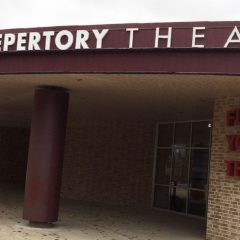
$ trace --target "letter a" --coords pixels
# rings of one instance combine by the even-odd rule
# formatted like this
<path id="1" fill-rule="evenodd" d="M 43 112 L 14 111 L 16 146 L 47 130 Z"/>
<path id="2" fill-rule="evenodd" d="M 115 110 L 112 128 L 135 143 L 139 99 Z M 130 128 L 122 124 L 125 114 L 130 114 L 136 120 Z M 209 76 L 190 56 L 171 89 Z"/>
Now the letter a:
<path id="1" fill-rule="evenodd" d="M 237 27 L 238 26 L 235 26 L 232 32 L 224 46 L 224 48 L 227 48 L 228 47 L 230 43 L 240 43 L 240 33 Z M 237 38 L 238 39 L 234 39 L 235 35 Z"/>

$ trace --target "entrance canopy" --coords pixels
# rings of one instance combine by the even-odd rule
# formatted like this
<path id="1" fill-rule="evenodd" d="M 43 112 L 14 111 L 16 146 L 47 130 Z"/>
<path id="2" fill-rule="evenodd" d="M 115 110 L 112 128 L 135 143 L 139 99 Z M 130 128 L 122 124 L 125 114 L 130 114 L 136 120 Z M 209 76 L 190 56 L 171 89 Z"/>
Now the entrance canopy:
<path id="1" fill-rule="evenodd" d="M 57 27 L 25 29 L 0 30 L 0 126 L 7 126 L 31 126 L 24 207 L 24 218 L 32 223 L 47 223 L 57 221 L 58 215 L 65 134 L 68 119 L 68 131 L 71 135 L 67 146 L 74 146 L 73 152 L 69 147 L 68 161 L 65 188 L 66 196 L 80 196 L 90 185 L 93 189 L 87 198 L 91 200 L 107 199 L 114 195 L 112 202 L 121 202 L 114 194 L 123 198 L 122 203 L 132 204 L 128 199 L 133 199 L 135 203 L 139 202 L 145 206 L 149 205 L 153 179 L 151 157 L 153 160 L 154 131 L 157 122 L 192 120 L 187 124 L 187 131 L 194 129 L 193 120 L 212 119 L 214 102 L 218 98 L 238 96 L 240 87 L 240 41 L 239 22 L 196 22 L 192 23 L 170 23 L 134 24 Z M 205 171 L 200 164 L 195 167 L 206 173 L 209 165 L 209 133 L 207 146 L 200 136 L 193 147 L 194 132 L 187 133 L 188 142 L 179 145 L 184 151 L 190 149 L 185 158 L 179 155 L 179 159 L 187 159 L 185 177 L 189 177 L 191 161 L 201 162 L 205 158 Z M 216 112 L 222 118 L 213 121 L 213 127 L 222 131 L 215 131 L 215 147 L 221 146 L 220 151 L 226 147 L 226 136 L 224 132 L 223 116 L 232 103 L 237 103 L 238 99 L 228 99 Z M 174 141 L 176 122 L 170 126 L 170 144 L 157 145 L 156 158 L 160 148 L 169 152 L 171 166 L 176 145 Z M 223 161 L 218 154 L 213 165 L 213 184 L 225 178 Z M 168 182 L 164 187 L 169 206 L 172 195 L 176 205 L 182 200 L 177 191 L 178 186 Z M 203 191 L 204 209 L 199 214 L 205 213 L 206 197 L 208 193 L 208 185 L 206 180 L 199 182 L 195 189 L 188 187 L 185 196 L 190 191 Z M 80 189 L 81 174 L 79 169 L 83 169 L 84 159 L 87 163 L 85 169 L 89 169 L 88 176 L 81 175 L 87 180 L 80 191 L 73 188 Z M 198 205 L 198 200 L 203 202 L 197 193 L 184 198 L 193 202 L 193 211 Z M 98 182 L 109 183 L 109 179 L 116 179 L 111 192 L 102 185 L 98 187 Z M 215 190 L 223 195 L 227 192 L 217 185 L 212 193 L 216 197 Z M 121 181 L 120 193 L 113 192 Z M 211 127 L 210 121 L 205 121 L 204 127 Z M 87 137 L 80 139 L 83 128 Z M 233 206 L 224 204 L 226 212 Z M 185 206 L 191 206 L 186 204 L 183 208 L 186 213 L 190 213 Z M 96 120 L 88 126 L 89 119 Z M 76 175 L 74 181 L 67 177 Z M 116 168 L 123 171 L 115 174 Z M 129 179 L 134 179 L 135 182 L 129 184 Z M 106 192 L 110 195 L 103 195 L 98 192 Z M 93 172 L 88 166 L 92 162 Z M 232 193 L 237 193 L 236 189 L 232 188 Z M 167 207 L 179 211 L 179 208 Z M 94 154 L 93 145 L 97 149 Z M 187 181 L 188 186 L 193 182 Z M 220 173 L 218 165 L 222 167 Z M 163 183 L 157 181 L 155 185 Z M 112 165 L 113 162 L 121 165 Z M 96 170 L 100 173 L 97 177 Z M 197 177 L 202 178 L 200 173 Z M 120 131 L 115 134 L 116 129 Z"/>
<path id="2" fill-rule="evenodd" d="M 160 121 L 195 119 L 212 119 L 213 105 L 214 99 L 226 96 L 234 96 L 239 94 L 240 54 L 240 33 L 238 28 L 240 22 L 192 22 L 190 23 L 166 23 L 77 26 L 0 30 L 0 84 L 1 124 L 22 125 L 29 125 L 31 117 L 33 94 L 36 87 L 49 85 L 63 87 L 71 91 L 70 118 L 74 119 L 81 115 L 87 118 L 94 118 L 98 117 L 143 119 L 153 121 Z"/>
<path id="3" fill-rule="evenodd" d="M 153 122 L 162 121 L 194 120 L 211 119 L 213 114 L 214 99 L 229 96 L 235 96 L 239 95 L 240 83 L 240 76 L 234 76 L 193 75 L 161 74 L 27 74 L 22 74 L 18 75 L 0 75 L 0 125 L 25 126 L 29 126 L 30 124 L 33 102 L 34 90 L 40 86 L 56 86 L 69 89 L 71 95 L 70 99 L 69 122 L 76 122 L 80 119 L 99 119 L 140 120 Z"/>
<path id="4" fill-rule="evenodd" d="M 89 26 L 78 26 L 20 29 L 0 30 L 0 73 L 5 74 L 28 73 L 190 73 L 213 74 L 239 74 L 240 70 L 239 61 L 240 33 L 238 29 L 240 22 L 194 22 L 190 23 L 168 23 L 101 25 Z"/>

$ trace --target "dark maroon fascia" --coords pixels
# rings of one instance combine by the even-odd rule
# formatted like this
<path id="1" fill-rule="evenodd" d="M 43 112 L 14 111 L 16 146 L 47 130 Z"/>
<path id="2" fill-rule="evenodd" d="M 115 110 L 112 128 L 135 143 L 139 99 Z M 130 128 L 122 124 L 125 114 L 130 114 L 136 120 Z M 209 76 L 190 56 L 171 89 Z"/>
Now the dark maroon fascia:
<path id="1" fill-rule="evenodd" d="M 1 74 L 54 73 L 184 73 L 217 74 L 231 74 L 236 75 L 240 74 L 240 50 L 230 50 L 232 51 L 214 50 L 191 50 L 182 51 L 175 50 L 171 51 L 167 50 L 151 51 L 144 50 L 132 51 L 98 51 L 78 52 L 74 51 L 62 52 L 57 51 L 53 52 L 10 54 L 0 55 L 0 70 Z"/>
<path id="2" fill-rule="evenodd" d="M 12 32 L 12 33 L 37 31 L 38 32 L 51 30 L 55 31 L 68 30 L 73 32 L 80 29 L 90 30 L 93 29 L 110 29 L 111 33 L 105 38 L 102 49 L 74 50 L 60 51 L 61 50 L 46 51 L 24 52 L 14 52 L 0 53 L 0 74 L 40 73 L 184 73 L 217 74 L 240 74 L 240 46 L 234 45 L 233 48 L 223 49 L 225 42 L 235 26 L 239 26 L 240 22 L 188 22 L 184 23 L 164 23 L 130 24 L 103 25 L 81 26 L 52 27 L 42 28 L 16 29 L 2 30 L 0 33 Z M 174 49 L 167 49 L 162 45 L 159 49 L 143 49 L 154 45 L 154 34 L 156 27 L 164 28 L 173 27 L 172 44 Z M 192 32 L 192 27 L 206 26 L 204 43 L 206 47 L 205 49 L 197 49 L 191 48 Z M 135 47 L 139 49 L 126 49 L 128 44 L 128 33 L 124 30 L 130 27 L 137 27 L 142 30 L 137 33 Z M 90 47 L 94 47 L 94 42 L 90 34 Z"/>
<path id="3" fill-rule="evenodd" d="M 68 30 L 74 33 L 77 30 L 90 30 L 90 38 L 88 42 L 90 48 L 95 48 L 95 39 L 93 33 L 91 33 L 91 29 L 109 29 L 110 31 L 104 39 L 102 48 L 113 49 L 121 49 L 128 48 L 129 33 L 126 32 L 126 28 L 139 28 L 139 31 L 135 33 L 134 38 L 134 48 L 154 48 L 155 31 L 157 27 L 161 28 L 161 34 L 167 33 L 167 27 L 173 27 L 172 40 L 172 48 L 191 48 L 192 34 L 192 27 L 199 27 L 203 26 L 206 27 L 205 34 L 205 39 L 199 41 L 204 42 L 206 48 L 223 48 L 224 44 L 226 43 L 227 39 L 235 26 L 239 26 L 240 22 L 187 22 L 185 23 L 158 23 L 136 24 L 127 24 L 105 25 L 77 26 L 72 26 L 50 27 L 42 28 L 14 29 L 0 30 L 1 34 L 8 33 L 31 32 L 53 31 L 58 32 L 62 30 Z M 166 48 L 166 44 L 163 39 L 159 45 L 160 48 Z M 43 40 L 40 44 L 43 49 Z M 56 49 L 53 43 L 52 49 Z"/>

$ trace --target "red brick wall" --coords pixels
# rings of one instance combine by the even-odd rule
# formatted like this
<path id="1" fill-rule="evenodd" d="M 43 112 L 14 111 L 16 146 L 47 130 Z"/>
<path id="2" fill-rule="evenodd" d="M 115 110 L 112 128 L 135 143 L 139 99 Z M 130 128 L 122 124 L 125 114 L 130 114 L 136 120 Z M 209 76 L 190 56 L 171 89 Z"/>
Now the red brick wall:
<path id="1" fill-rule="evenodd" d="M 93 202 L 122 205 L 133 205 L 137 207 L 151 207 L 152 177 L 154 153 L 155 129 L 155 124 L 150 124 L 138 122 L 104 121 L 92 121 L 90 122 L 80 122 L 77 124 L 69 126 L 67 132 L 65 155 L 63 177 L 62 194 L 64 197 Z"/>
<path id="2" fill-rule="evenodd" d="M 215 105 L 213 127 L 212 148 L 210 168 L 210 180 L 208 206 L 208 216 L 207 239 L 212 240 L 240 240 L 240 177 L 232 177 L 226 176 L 226 167 L 225 160 L 235 160 L 240 161 L 240 156 L 239 152 L 234 152 L 228 149 L 226 138 L 226 135 L 240 135 L 240 126 L 231 127 L 227 127 L 226 122 L 226 115 L 227 111 L 237 108 L 240 108 L 240 97 L 236 97 L 232 98 L 225 98 L 216 100 Z"/>

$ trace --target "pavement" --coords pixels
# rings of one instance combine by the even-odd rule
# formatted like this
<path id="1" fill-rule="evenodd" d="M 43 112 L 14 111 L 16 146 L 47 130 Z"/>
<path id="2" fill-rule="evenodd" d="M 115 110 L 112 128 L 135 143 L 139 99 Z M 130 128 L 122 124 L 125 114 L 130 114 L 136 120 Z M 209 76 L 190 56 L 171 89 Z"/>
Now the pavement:
<path id="1" fill-rule="evenodd" d="M 201 240 L 205 239 L 206 224 L 205 220 L 183 216 L 173 213 L 155 210 L 142 210 L 123 207 L 117 207 L 92 204 L 71 200 L 61 200 L 59 221 L 51 227 L 45 228 L 38 228 L 29 226 L 28 222 L 22 219 L 23 191 L 13 187 L 0 185 L 0 240 L 38 240 L 42 239 L 47 240 Z"/>

